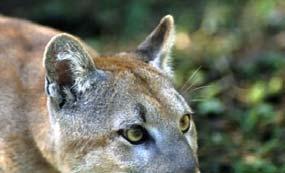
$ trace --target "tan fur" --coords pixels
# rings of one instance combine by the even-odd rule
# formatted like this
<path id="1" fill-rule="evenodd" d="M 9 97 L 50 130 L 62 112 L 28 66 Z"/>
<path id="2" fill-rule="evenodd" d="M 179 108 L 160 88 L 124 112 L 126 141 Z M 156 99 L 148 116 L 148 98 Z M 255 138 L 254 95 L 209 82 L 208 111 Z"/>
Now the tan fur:
<path id="1" fill-rule="evenodd" d="M 37 25 L 27 21 L 2 16 L 0 19 L 0 111 L 0 172 L 13 173 L 37 172 L 42 173 L 48 172 L 51 173 L 60 171 L 55 169 L 62 161 L 67 162 L 78 159 L 88 154 L 90 149 L 97 147 L 103 149 L 96 151 L 102 155 L 106 154 L 106 161 L 114 156 L 108 155 L 108 151 L 103 150 L 106 146 L 111 145 L 111 141 L 108 140 L 109 136 L 102 135 L 95 140 L 89 137 L 83 138 L 80 140 L 69 141 L 64 147 L 59 157 L 51 139 L 57 138 L 52 133 L 52 129 L 48 113 L 46 100 L 47 98 L 44 92 L 44 69 L 42 66 L 42 55 L 47 44 L 52 37 L 59 33 L 58 31 Z M 133 81 L 134 86 L 127 86 L 133 89 L 133 93 L 140 92 L 145 93 L 145 99 L 149 101 L 152 105 L 156 105 L 164 116 L 162 119 L 172 119 L 170 115 L 172 108 L 171 104 L 162 102 L 169 97 L 161 93 L 160 87 L 171 82 L 167 75 L 148 65 L 133 53 L 121 54 L 110 56 L 98 56 L 96 52 L 87 46 L 85 46 L 96 65 L 97 69 L 108 71 L 115 73 L 117 78 L 123 78 L 124 75 L 126 80 Z M 114 167 L 112 172 L 120 171 L 124 172 L 125 168 L 110 160 L 110 167 Z M 70 168 L 66 167 L 61 170 L 63 172 L 69 172 Z M 66 80 L 71 80 L 64 77 L 61 82 L 66 84 Z M 57 67 L 61 69 L 66 68 L 65 65 Z M 169 110 L 165 110 L 164 107 L 169 107 Z M 196 157 L 196 147 L 194 150 Z M 102 167 L 102 172 L 106 169 Z M 72 157 L 69 156 L 73 153 Z"/>
<path id="2" fill-rule="evenodd" d="M 45 149 L 44 140 L 42 144 L 34 142 L 33 138 L 38 139 L 43 138 L 47 135 L 48 123 L 48 118 L 46 110 L 45 96 L 42 88 L 44 83 L 43 78 L 44 71 L 40 65 L 42 61 L 41 57 L 45 46 L 51 37 L 58 33 L 57 31 L 33 24 L 29 22 L 5 17 L 0 17 L 0 79 L 1 83 L 0 88 L 0 132 L 0 167 L 7 172 L 21 172 L 24 168 L 29 166 L 29 164 L 36 167 L 31 167 L 31 171 L 37 168 L 43 172 L 51 172 L 52 169 L 42 156 L 37 146 L 41 144 L 41 149 Z M 29 158 L 21 158 L 26 155 L 21 156 L 17 153 L 25 153 L 29 153 Z M 31 116 L 32 121 L 28 120 L 27 115 Z M 37 133 L 32 133 L 33 129 L 37 129 Z M 26 161 L 29 163 L 18 164 Z"/>

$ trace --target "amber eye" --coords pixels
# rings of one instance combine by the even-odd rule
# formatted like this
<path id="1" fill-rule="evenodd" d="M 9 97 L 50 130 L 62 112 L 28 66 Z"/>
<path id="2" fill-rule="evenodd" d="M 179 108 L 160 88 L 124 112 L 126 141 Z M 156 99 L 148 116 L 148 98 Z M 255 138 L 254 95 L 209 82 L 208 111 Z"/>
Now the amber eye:
<path id="1" fill-rule="evenodd" d="M 182 116 L 179 123 L 180 128 L 183 133 L 185 133 L 189 130 L 190 126 L 190 121 L 191 119 L 189 114 L 186 114 Z"/>
<path id="2" fill-rule="evenodd" d="M 144 142 L 146 137 L 146 132 L 144 128 L 142 126 L 138 125 L 134 125 L 130 127 L 130 128 L 122 130 L 122 136 L 131 143 L 134 144 L 140 144 Z"/>

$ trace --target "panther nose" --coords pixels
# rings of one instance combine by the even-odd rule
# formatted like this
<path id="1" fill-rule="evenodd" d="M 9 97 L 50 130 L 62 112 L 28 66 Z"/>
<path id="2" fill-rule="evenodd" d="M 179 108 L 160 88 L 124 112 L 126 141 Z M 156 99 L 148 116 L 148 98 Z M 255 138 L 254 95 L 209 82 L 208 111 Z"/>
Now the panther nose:
<path id="1" fill-rule="evenodd" d="M 177 160 L 179 160 L 177 169 L 177 173 L 199 173 L 198 164 L 197 160 L 195 157 L 193 152 L 189 146 L 186 142 L 182 142 L 179 144 L 177 144 L 177 151 L 176 149 L 175 153 L 171 153 L 173 154 L 171 158 L 174 158 L 176 157 Z M 176 154 L 175 157 L 174 156 L 174 154 Z"/>
<path id="2" fill-rule="evenodd" d="M 178 151 L 176 155 L 172 154 L 174 155 L 169 156 L 170 160 L 172 160 L 172 162 L 174 162 L 169 164 L 172 165 L 174 169 L 171 171 L 169 172 L 177 173 L 199 173 L 199 171 L 197 172 L 198 168 L 198 164 L 192 153 L 193 152 L 186 151 L 178 153 L 180 151 Z"/>
<path id="3" fill-rule="evenodd" d="M 173 173 L 199 173 L 198 165 L 198 161 L 196 157 L 196 153 L 192 149 L 185 137 L 180 134 L 181 133 L 177 134 L 173 137 L 174 133 L 168 134 L 167 133 L 163 135 L 170 138 L 173 140 L 159 140 L 162 138 L 155 138 L 157 139 L 155 144 L 157 147 L 157 151 L 160 155 L 163 161 L 159 161 L 164 163 L 165 166 L 161 165 L 161 171 L 156 171 L 158 172 Z M 153 137 L 154 136 L 159 136 L 154 133 Z"/>

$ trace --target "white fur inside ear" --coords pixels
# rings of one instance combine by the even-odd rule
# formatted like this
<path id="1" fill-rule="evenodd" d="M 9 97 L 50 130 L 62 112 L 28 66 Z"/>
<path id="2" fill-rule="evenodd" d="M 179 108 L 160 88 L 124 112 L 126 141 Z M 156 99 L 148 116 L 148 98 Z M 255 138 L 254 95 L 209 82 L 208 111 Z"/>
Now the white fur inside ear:
<path id="1" fill-rule="evenodd" d="M 63 91 L 65 95 L 65 101 L 68 102 L 73 102 L 75 99 L 75 97 L 72 93 L 70 88 L 65 87 L 64 86 Z"/>
<path id="2" fill-rule="evenodd" d="M 175 38 L 175 29 L 173 17 L 170 15 L 166 15 L 166 16 L 162 18 L 159 24 L 152 32 L 138 47 L 138 51 L 143 57 L 142 59 L 158 69 L 162 72 L 168 76 L 173 77 L 172 65 L 171 56 L 171 51 L 174 44 Z"/>
<path id="3" fill-rule="evenodd" d="M 69 62 L 70 70 L 71 74 L 75 80 L 73 81 L 75 81 L 72 87 L 77 91 L 79 92 L 83 92 L 88 88 L 90 87 L 90 82 L 86 80 L 87 77 L 90 72 L 91 69 L 86 68 L 93 65 L 88 64 L 91 63 L 88 61 L 89 57 L 79 52 L 75 51 L 71 44 L 67 43 L 65 46 L 65 47 L 64 51 L 58 53 L 57 56 L 57 60 L 61 61 L 66 60 L 70 61 Z"/>
<path id="4" fill-rule="evenodd" d="M 56 59 L 59 61 L 68 60 L 70 63 L 71 72 L 73 72 L 75 76 L 80 76 L 85 75 L 85 73 L 88 69 L 93 67 L 93 66 L 92 62 L 87 53 L 88 52 L 84 52 L 84 50 L 78 50 L 78 48 L 76 48 L 76 46 L 69 42 L 66 42 L 65 45 L 59 45 L 64 47 L 59 49 L 61 49 L 56 56 Z"/>
<path id="5" fill-rule="evenodd" d="M 58 83 L 57 79 L 71 79 L 62 86 L 59 86 L 60 88 L 68 86 L 77 91 L 83 92 L 90 86 L 90 82 L 86 82 L 86 78 L 87 78 L 89 74 L 96 70 L 94 63 L 91 57 L 85 48 L 81 41 L 71 35 L 63 33 L 55 36 L 50 41 L 46 47 L 44 55 L 45 59 L 44 60 L 44 65 L 46 69 L 48 78 L 51 83 Z M 60 63 L 64 63 L 69 67 L 59 68 L 55 67 Z M 66 95 L 70 95 L 69 93 L 65 93 Z"/>
<path id="6" fill-rule="evenodd" d="M 173 78 L 174 74 L 173 70 L 171 52 L 172 52 L 172 48 L 175 42 L 175 32 L 174 25 L 173 27 L 168 34 L 169 34 L 167 38 L 161 48 L 157 53 L 155 56 L 155 58 L 151 61 L 149 63 L 160 70 L 164 73 L 171 78 Z"/>
<path id="7" fill-rule="evenodd" d="M 60 92 L 59 86 L 55 83 L 51 83 L 46 86 L 47 92 L 50 97 L 55 97 L 53 98 L 60 97 L 60 95 L 59 90 Z"/>
<path id="8" fill-rule="evenodd" d="M 160 53 L 159 53 L 157 58 L 153 61 L 160 61 L 155 63 L 157 64 L 158 62 L 160 66 L 159 66 L 163 71 L 166 74 L 172 78 L 173 77 L 172 60 L 171 54 L 172 52 L 172 48 L 175 42 L 175 27 L 173 22 L 173 18 L 171 17 L 172 22 L 171 29 L 169 29 L 169 32 L 163 45 L 162 46 Z M 167 17 L 166 15 L 165 19 Z"/>
<path id="9" fill-rule="evenodd" d="M 163 73 L 170 77 L 171 78 L 173 78 L 174 74 L 172 66 L 172 61 L 171 61 L 172 59 L 170 55 L 166 56 L 162 62 L 161 59 L 157 58 L 152 61 L 149 62 L 149 64 L 153 66 Z"/>

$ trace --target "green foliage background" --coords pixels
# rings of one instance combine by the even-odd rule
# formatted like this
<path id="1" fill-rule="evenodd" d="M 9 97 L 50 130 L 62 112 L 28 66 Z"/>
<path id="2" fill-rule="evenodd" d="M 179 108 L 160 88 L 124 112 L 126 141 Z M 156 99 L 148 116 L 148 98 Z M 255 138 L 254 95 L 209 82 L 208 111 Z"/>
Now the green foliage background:
<path id="1" fill-rule="evenodd" d="M 172 14 L 176 20 L 177 38 L 173 53 L 176 81 L 177 86 L 188 100 L 190 104 L 196 112 L 194 116 L 199 133 L 199 152 L 200 164 L 202 172 L 220 173 L 280 173 L 285 172 L 285 96 L 284 92 L 285 70 L 285 0 L 202 0 L 198 1 L 148 0 L 137 1 L 127 0 L 122 1 L 110 0 L 83 0 L 79 1 L 63 0 L 52 0 L 48 1 L 40 0 L 0 0 L 0 14 L 24 18 L 80 36 L 101 52 L 108 53 L 134 49 L 139 42 L 147 35 L 165 14 Z"/>

